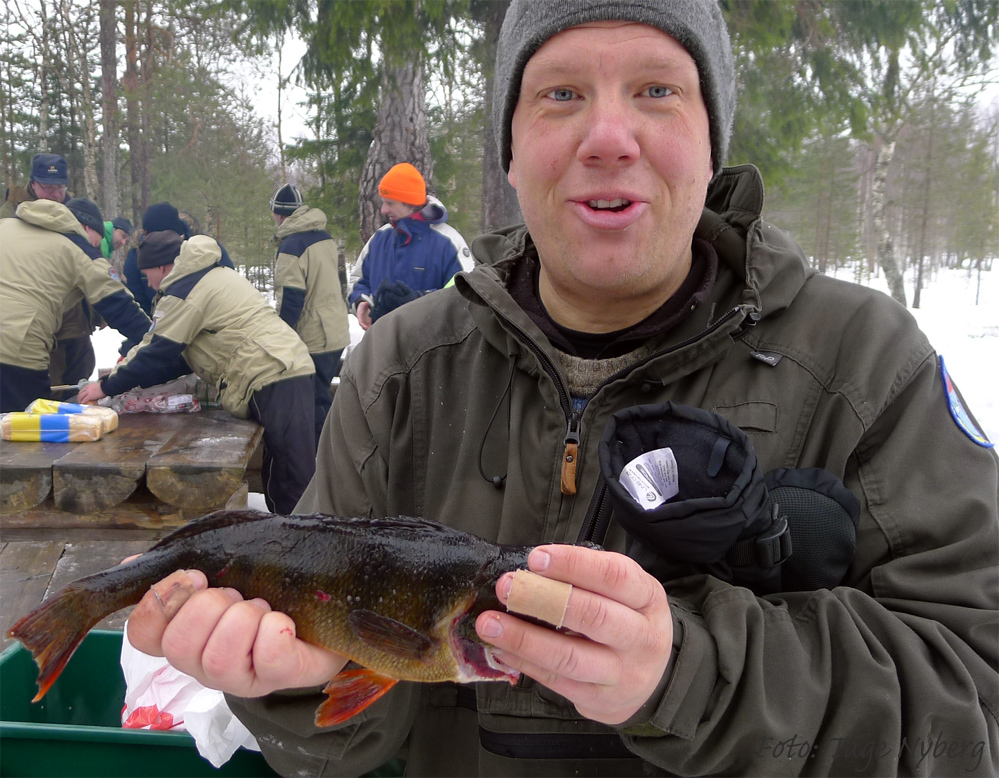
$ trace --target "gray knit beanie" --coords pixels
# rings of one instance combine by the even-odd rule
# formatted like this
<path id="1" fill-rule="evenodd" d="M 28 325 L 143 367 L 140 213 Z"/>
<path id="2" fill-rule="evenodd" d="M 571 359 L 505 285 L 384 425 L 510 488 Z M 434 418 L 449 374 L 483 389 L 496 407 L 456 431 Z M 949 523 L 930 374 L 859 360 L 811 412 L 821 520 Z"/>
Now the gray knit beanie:
<path id="1" fill-rule="evenodd" d="M 528 60 L 546 41 L 560 31 L 588 22 L 609 20 L 637 22 L 660 29 L 682 44 L 696 63 L 700 77 L 700 85 L 710 121 L 710 136 L 715 174 L 720 171 L 727 157 L 735 106 L 735 79 L 729 34 L 717 0 L 513 0 L 506 14 L 498 42 L 492 115 L 494 129 L 498 131 L 501 166 L 508 171 L 511 158 L 511 121 L 518 99 L 524 69 Z"/>

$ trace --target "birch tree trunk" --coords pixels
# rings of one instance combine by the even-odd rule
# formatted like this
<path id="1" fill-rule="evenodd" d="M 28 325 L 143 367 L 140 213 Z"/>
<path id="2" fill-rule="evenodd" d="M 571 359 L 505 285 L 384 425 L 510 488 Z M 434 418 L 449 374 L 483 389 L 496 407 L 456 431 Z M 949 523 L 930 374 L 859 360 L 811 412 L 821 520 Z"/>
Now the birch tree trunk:
<path id="1" fill-rule="evenodd" d="M 39 152 L 48 152 L 48 117 L 49 113 L 48 64 L 50 60 L 50 36 L 46 4 L 45 0 L 40 0 L 38 7 L 42 33 L 38 44 L 40 49 L 37 56 L 39 87 L 41 98 L 39 109 Z"/>
<path id="2" fill-rule="evenodd" d="M 426 180 L 428 193 L 432 194 L 433 162 L 429 147 L 426 114 L 426 100 L 422 64 L 417 60 L 395 65 L 384 64 L 381 85 L 381 102 L 367 159 L 362 169 L 359 190 L 360 232 L 362 243 L 366 242 L 384 221 L 379 211 L 380 201 L 377 190 L 379 180 L 394 164 L 408 162 L 416 167 Z"/>
<path id="3" fill-rule="evenodd" d="M 67 93 L 73 98 L 76 92 L 75 85 L 79 86 L 81 97 L 78 108 L 82 114 L 82 141 L 85 195 L 96 201 L 101 199 L 99 192 L 100 188 L 96 163 L 96 126 L 88 58 L 87 34 L 92 20 L 90 9 L 74 19 L 71 15 L 69 3 L 63 2 L 59 8 L 61 15 L 66 26 L 67 79 L 64 85 Z M 71 63 L 75 59 L 78 70 L 74 74 Z"/>
<path id="4" fill-rule="evenodd" d="M 129 151 L 129 168 L 131 187 L 131 207 L 133 219 L 137 224 L 141 223 L 141 215 L 144 208 L 141 198 L 141 143 L 139 93 L 138 46 L 136 10 L 136 0 L 124 0 L 125 16 L 125 72 L 123 80 L 123 91 L 125 95 L 127 136 Z"/>
<path id="5" fill-rule="evenodd" d="M 118 154 L 117 66 L 116 45 L 116 21 L 115 16 L 116 0 L 100 0 L 100 40 L 102 76 L 103 120 L 102 155 L 102 192 L 101 207 L 106 219 L 111 219 L 119 215 Z"/>
<path id="6" fill-rule="evenodd" d="M 877 260 L 884 271 L 892 298 L 906 306 L 906 297 L 902 272 L 897 260 L 888 221 L 888 210 L 890 206 L 886 191 L 887 173 L 893 157 L 895 148 L 895 137 L 888 138 L 883 135 L 876 151 L 872 189 L 872 207 L 875 233 L 877 240 Z"/>

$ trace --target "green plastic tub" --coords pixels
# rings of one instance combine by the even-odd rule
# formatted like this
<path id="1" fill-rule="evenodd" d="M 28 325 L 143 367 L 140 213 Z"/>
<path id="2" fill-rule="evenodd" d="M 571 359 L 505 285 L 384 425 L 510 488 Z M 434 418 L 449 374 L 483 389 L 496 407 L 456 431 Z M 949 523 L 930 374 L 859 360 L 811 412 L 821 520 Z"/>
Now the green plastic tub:
<path id="1" fill-rule="evenodd" d="M 119 718 L 124 702 L 125 685 L 119 662 L 122 632 L 94 631 L 88 635 L 42 701 L 30 703 L 36 692 L 37 669 L 29 653 L 17 643 L 0 654 L 0 776 L 36 777 L 79 777 L 112 778 L 116 777 L 237 776 L 247 778 L 276 775 L 259 753 L 240 749 L 218 770 L 199 755 L 192 737 L 186 733 L 122 729 Z"/>

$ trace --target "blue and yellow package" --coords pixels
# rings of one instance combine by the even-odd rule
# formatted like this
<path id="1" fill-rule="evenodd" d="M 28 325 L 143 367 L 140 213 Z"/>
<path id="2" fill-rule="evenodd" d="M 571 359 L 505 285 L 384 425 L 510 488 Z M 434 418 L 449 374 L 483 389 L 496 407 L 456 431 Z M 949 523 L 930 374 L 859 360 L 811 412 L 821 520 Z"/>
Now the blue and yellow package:
<path id="1" fill-rule="evenodd" d="M 118 415 L 113 409 L 95 405 L 88 405 L 69 403 L 46 399 L 36 399 L 26 409 L 26 413 L 41 414 L 84 414 L 99 417 L 102 421 L 104 433 L 110 432 L 118 428 Z"/>
<path id="2" fill-rule="evenodd" d="M 20 442 L 94 442 L 102 437 L 104 430 L 103 422 L 100 416 L 80 413 L 74 414 L 41 414 L 21 412 L 4 414 L 0 419 L 0 435 L 5 440 Z"/>

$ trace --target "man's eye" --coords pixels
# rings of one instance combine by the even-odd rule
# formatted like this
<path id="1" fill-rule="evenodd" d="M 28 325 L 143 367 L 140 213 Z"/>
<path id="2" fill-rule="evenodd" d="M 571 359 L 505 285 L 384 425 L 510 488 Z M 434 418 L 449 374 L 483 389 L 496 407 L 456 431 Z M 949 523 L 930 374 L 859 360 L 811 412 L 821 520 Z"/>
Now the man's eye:
<path id="1" fill-rule="evenodd" d="M 660 85 L 655 85 L 647 88 L 646 92 L 650 97 L 657 98 L 667 97 L 673 93 L 671 89 L 668 87 Z"/>
<path id="2" fill-rule="evenodd" d="M 563 88 L 553 90 L 546 95 L 553 100 L 560 102 L 570 101 L 575 98 L 575 94 L 572 90 Z"/>

